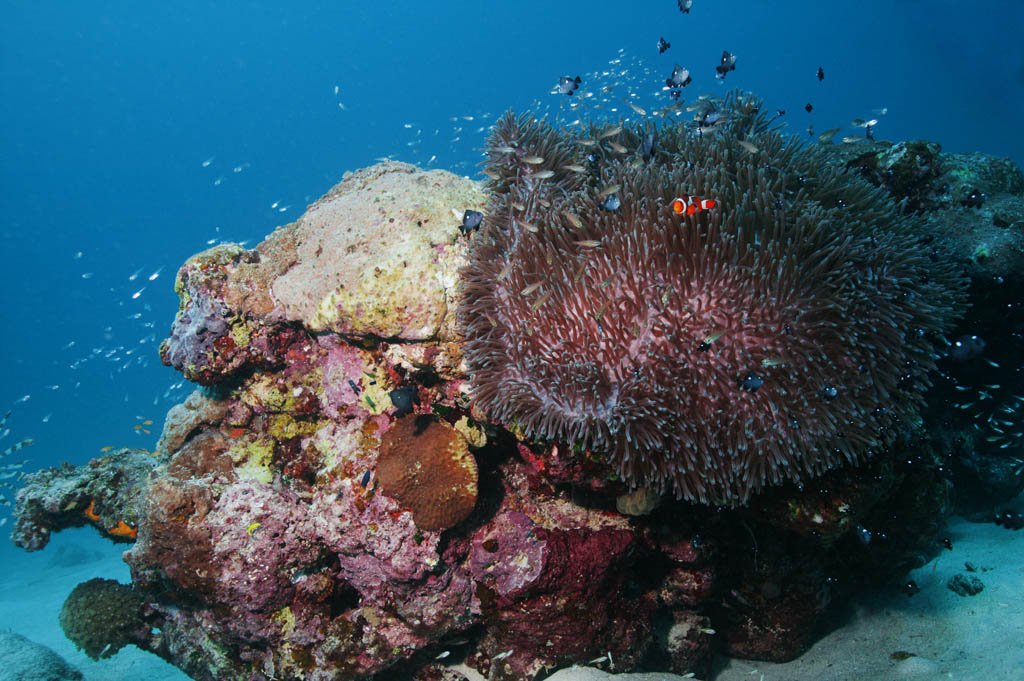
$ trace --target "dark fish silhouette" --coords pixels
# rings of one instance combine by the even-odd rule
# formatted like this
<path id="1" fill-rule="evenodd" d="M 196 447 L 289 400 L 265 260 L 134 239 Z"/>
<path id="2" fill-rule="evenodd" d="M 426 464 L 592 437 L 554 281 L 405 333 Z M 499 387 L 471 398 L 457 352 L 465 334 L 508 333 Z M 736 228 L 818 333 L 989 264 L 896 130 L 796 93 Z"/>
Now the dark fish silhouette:
<path id="1" fill-rule="evenodd" d="M 558 93 L 571 96 L 578 87 L 581 82 L 581 78 L 577 76 L 574 78 L 567 76 L 561 76 L 557 88 Z"/>
<path id="2" fill-rule="evenodd" d="M 483 216 L 480 212 L 472 210 L 466 210 L 463 214 L 463 218 L 462 223 L 459 227 L 463 234 L 467 234 L 478 229 L 482 221 Z"/>
<path id="3" fill-rule="evenodd" d="M 666 79 L 666 84 L 668 88 L 676 89 L 684 87 L 690 83 L 692 79 L 688 70 L 676 64 L 670 77 L 671 78 Z"/>
<path id="4" fill-rule="evenodd" d="M 716 77 L 723 79 L 729 71 L 735 70 L 736 56 L 727 51 L 723 51 L 720 63 L 716 68 L 717 73 Z"/>

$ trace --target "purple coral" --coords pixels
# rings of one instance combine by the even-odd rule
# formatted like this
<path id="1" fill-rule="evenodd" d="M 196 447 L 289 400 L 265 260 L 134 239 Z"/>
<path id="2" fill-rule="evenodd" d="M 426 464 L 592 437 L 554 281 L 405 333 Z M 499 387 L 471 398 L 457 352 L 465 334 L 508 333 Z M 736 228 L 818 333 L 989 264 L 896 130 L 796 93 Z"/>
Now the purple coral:
<path id="1" fill-rule="evenodd" d="M 215 342 L 228 335 L 229 327 L 227 322 L 228 310 L 222 302 L 205 295 L 194 295 L 182 311 L 181 310 L 173 323 L 170 336 L 161 347 L 161 358 L 165 363 L 191 376 L 195 374 L 198 378 L 211 363 L 216 353 Z"/>

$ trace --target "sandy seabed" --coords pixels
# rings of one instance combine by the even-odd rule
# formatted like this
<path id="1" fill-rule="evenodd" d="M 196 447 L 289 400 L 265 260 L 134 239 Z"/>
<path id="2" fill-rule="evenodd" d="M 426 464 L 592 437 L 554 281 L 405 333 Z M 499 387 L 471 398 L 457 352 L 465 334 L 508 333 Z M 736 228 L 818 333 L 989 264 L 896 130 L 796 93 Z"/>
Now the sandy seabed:
<path id="1" fill-rule="evenodd" d="M 713 681 L 866 681 L 954 679 L 960 681 L 1024 681 L 1024 531 L 1010 531 L 989 523 L 980 524 L 953 517 L 945 530 L 954 547 L 909 575 L 922 589 L 912 598 L 892 589 L 861 599 L 838 614 L 830 631 L 799 659 L 783 664 L 719 659 Z M 0 554 L 6 570 L 0 586 L 0 627 L 51 648 L 84 674 L 85 681 L 187 681 L 187 675 L 156 657 L 130 646 L 107 660 L 91 661 L 64 637 L 57 620 L 63 600 L 77 584 L 97 576 L 129 582 L 128 568 L 120 559 L 121 549 L 100 538 L 90 527 L 59 533 L 44 551 L 28 555 L 7 546 Z M 947 580 L 959 573 L 971 574 L 984 582 L 984 590 L 975 596 L 960 596 L 946 587 Z M 573 668 L 556 672 L 551 681 L 598 681 L 613 676 L 595 669 Z M 623 681 L 670 681 L 681 677 L 662 673 L 622 675 Z M 20 678 L 0 664 L 0 681 Z M 966 573 L 967 562 L 976 567 L 976 573 Z"/>

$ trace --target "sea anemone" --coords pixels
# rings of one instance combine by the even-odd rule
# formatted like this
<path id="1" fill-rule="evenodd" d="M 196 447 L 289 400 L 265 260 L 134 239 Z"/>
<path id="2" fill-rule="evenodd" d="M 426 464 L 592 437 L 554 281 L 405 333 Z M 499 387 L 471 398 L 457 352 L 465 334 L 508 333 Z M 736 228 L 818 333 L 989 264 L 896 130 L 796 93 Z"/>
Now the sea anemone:
<path id="1" fill-rule="evenodd" d="M 527 438 L 563 441 L 601 456 L 630 488 L 644 487 L 702 503 L 741 504 L 764 485 L 804 479 L 887 446 L 921 407 L 938 348 L 964 300 L 962 275 L 913 235 L 912 225 L 883 192 L 829 164 L 816 147 L 804 147 L 772 130 L 755 99 L 732 93 L 723 103 L 706 103 L 699 126 L 591 126 L 585 138 L 524 116 L 504 115 L 492 133 L 487 150 L 491 198 L 482 229 L 472 236 L 458 316 L 475 403 L 493 420 L 515 428 Z M 716 205 L 686 216 L 672 210 L 674 197 L 712 199 Z"/>

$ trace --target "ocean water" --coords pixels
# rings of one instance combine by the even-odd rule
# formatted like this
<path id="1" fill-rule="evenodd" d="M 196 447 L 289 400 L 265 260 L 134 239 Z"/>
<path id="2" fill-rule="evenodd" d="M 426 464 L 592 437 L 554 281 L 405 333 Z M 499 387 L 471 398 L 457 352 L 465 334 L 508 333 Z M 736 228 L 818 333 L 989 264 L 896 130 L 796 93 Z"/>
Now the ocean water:
<path id="1" fill-rule="evenodd" d="M 155 354 L 175 314 L 174 273 L 184 258 L 222 240 L 256 243 L 352 171 L 384 157 L 478 177 L 481 145 L 494 118 L 507 109 L 532 110 L 569 124 L 581 117 L 636 118 L 628 102 L 650 111 L 671 103 L 662 86 L 677 62 L 693 73 L 685 97 L 744 88 L 764 98 L 766 108 L 783 109 L 793 135 L 837 127 L 856 135 L 850 120 L 877 118 L 876 139 L 932 139 L 951 152 L 982 152 L 1024 163 L 1020 112 L 1024 110 L 1024 2 L 874 1 L 851 3 L 695 0 L 690 15 L 680 13 L 674 0 L 563 2 L 438 2 L 434 3 L 302 2 L 129 3 L 100 1 L 87 3 L 7 1 L 0 6 L 0 291 L 2 303 L 0 414 L 12 410 L 0 448 L 30 436 L 36 443 L 21 453 L 30 472 L 66 460 L 79 465 L 109 446 L 154 447 L 164 413 L 191 390 Z M 574 99 L 552 92 L 563 74 L 583 78 Z M 713 72 L 723 49 L 737 55 L 736 69 L 719 81 Z M 660 36 L 672 44 L 663 55 L 655 47 Z M 15 550 L 4 544 L 0 558 Z"/>

